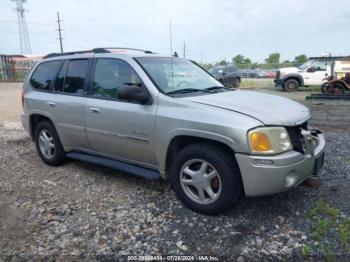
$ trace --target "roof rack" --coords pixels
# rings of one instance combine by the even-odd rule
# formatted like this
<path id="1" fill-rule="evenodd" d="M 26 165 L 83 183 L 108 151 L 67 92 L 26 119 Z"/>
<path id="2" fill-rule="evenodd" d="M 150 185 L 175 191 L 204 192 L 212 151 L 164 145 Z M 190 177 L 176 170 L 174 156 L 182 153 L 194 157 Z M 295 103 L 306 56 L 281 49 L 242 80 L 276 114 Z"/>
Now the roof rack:
<path id="1" fill-rule="evenodd" d="M 78 51 L 59 53 L 51 53 L 45 56 L 44 55 L 44 59 L 53 57 L 71 55 L 77 54 L 92 53 L 112 53 L 114 52 L 110 50 L 129 50 L 143 52 L 147 54 L 156 54 L 151 51 L 133 48 L 117 47 L 105 47 L 101 48 L 96 48 L 89 50 L 82 51 Z"/>
<path id="2" fill-rule="evenodd" d="M 350 61 L 350 56 L 324 56 L 322 57 L 309 57 L 309 60 L 313 60 L 328 61 Z"/>

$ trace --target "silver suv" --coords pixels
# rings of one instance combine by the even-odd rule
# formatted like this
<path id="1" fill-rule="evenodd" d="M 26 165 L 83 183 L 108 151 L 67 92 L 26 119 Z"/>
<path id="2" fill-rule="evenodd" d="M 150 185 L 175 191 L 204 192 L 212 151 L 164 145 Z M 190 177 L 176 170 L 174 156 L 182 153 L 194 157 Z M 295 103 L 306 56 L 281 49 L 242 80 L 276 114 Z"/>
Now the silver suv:
<path id="1" fill-rule="evenodd" d="M 38 153 L 44 162 L 53 166 L 61 165 L 66 157 L 92 162 L 151 179 L 163 178 L 170 180 L 173 189 L 185 205 L 198 212 L 209 214 L 219 214 L 230 208 L 242 196 L 258 196 L 285 191 L 299 184 L 310 175 L 316 173 L 323 165 L 325 143 L 324 136 L 321 132 L 308 126 L 309 110 L 301 104 L 282 97 L 227 88 L 194 62 L 176 57 L 161 56 L 148 51 L 118 48 L 98 48 L 90 51 L 48 55 L 33 68 L 25 81 L 22 99 L 24 111 L 21 116 L 23 126 L 35 142 Z"/>

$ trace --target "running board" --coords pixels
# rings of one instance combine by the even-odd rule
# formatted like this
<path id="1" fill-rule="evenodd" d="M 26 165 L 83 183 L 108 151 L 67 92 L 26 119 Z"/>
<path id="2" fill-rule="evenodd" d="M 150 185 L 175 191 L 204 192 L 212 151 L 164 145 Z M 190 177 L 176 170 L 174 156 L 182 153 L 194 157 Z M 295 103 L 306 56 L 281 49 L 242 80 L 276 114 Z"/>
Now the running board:
<path id="1" fill-rule="evenodd" d="M 158 179 L 161 177 L 159 172 L 155 171 L 145 168 L 142 167 L 129 164 L 119 161 L 94 155 L 79 152 L 75 151 L 73 151 L 66 154 L 66 157 L 91 163 L 104 166 L 121 171 L 122 171 L 133 174 L 134 175 L 153 180 Z"/>

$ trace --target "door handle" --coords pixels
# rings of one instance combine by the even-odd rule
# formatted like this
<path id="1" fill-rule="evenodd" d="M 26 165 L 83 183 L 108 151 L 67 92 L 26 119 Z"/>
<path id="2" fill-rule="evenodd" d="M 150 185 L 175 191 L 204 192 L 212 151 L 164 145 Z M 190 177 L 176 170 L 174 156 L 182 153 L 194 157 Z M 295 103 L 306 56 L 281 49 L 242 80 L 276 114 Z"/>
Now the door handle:
<path id="1" fill-rule="evenodd" d="M 101 111 L 99 110 L 101 109 L 92 107 L 88 109 L 93 113 L 98 113 Z"/>
<path id="2" fill-rule="evenodd" d="M 51 101 L 48 101 L 46 102 L 48 106 L 49 105 L 51 107 L 55 107 L 56 103 Z"/>

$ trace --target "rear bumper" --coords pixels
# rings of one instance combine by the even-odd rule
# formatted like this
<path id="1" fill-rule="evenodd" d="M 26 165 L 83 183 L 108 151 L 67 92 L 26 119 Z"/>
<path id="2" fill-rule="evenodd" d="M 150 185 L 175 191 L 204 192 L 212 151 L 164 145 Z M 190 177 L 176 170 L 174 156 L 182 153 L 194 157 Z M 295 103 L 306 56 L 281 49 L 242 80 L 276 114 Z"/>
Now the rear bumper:
<path id="1" fill-rule="evenodd" d="M 316 172 L 322 167 L 325 145 L 324 134 L 317 134 L 318 142 L 317 146 L 312 153 L 303 154 L 295 151 L 291 151 L 275 156 L 255 156 L 243 154 L 236 154 L 236 158 L 241 172 L 245 194 L 247 196 L 258 196 L 272 194 L 285 191 L 298 185 L 308 177 Z"/>
<path id="2" fill-rule="evenodd" d="M 31 134 L 30 131 L 29 120 L 29 116 L 27 114 L 23 113 L 21 113 L 21 121 L 22 125 L 25 130 L 29 135 Z"/>

